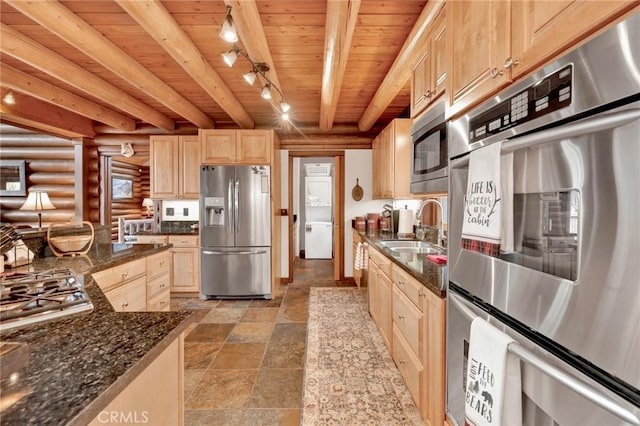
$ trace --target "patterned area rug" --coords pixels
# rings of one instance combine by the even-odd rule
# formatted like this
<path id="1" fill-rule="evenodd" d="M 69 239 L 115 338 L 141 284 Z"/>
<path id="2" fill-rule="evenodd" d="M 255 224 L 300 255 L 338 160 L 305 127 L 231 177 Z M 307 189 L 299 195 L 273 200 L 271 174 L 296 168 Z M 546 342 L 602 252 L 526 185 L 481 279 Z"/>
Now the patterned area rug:
<path id="1" fill-rule="evenodd" d="M 342 425 L 423 425 L 421 417 L 376 327 L 367 310 L 367 291 L 351 288 L 332 288 L 312 287 L 310 293 L 303 400 L 302 425 L 323 425 L 327 424 Z"/>

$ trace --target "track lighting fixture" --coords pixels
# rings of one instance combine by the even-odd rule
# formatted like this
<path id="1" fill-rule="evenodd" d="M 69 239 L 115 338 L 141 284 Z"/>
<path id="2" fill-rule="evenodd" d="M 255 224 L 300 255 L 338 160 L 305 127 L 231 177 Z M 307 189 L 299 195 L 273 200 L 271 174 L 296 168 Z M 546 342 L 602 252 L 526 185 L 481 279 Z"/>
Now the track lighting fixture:
<path id="1" fill-rule="evenodd" d="M 9 91 L 3 98 L 3 102 L 8 105 L 15 105 L 16 102 L 13 94 L 12 91 Z"/>
<path id="2" fill-rule="evenodd" d="M 226 65 L 232 67 L 240 55 L 250 62 L 252 69 L 243 75 L 243 79 L 250 85 L 254 85 L 256 81 L 262 79 L 264 82 L 260 94 L 266 100 L 272 99 L 272 90 L 276 91 L 279 96 L 280 100 L 279 104 L 283 120 L 289 120 L 290 105 L 284 99 L 282 91 L 268 78 L 267 73 L 270 69 L 268 64 L 261 62 L 256 62 L 243 50 L 235 44 L 230 51 L 221 54 Z M 237 29 L 231 15 L 232 6 L 227 6 L 227 14 L 224 20 L 220 33 L 220 37 L 225 40 L 234 43 L 238 42 Z"/>
<path id="3" fill-rule="evenodd" d="M 223 22 L 219 35 L 222 39 L 228 42 L 235 43 L 239 40 L 238 39 L 237 30 L 232 18 L 231 13 L 232 7 L 227 5 L 227 14 Z"/>
<path id="4" fill-rule="evenodd" d="M 263 88 L 261 92 L 261 94 L 262 98 L 267 100 L 271 99 L 272 95 L 271 97 L 270 85 L 268 84 L 266 84 Z"/>

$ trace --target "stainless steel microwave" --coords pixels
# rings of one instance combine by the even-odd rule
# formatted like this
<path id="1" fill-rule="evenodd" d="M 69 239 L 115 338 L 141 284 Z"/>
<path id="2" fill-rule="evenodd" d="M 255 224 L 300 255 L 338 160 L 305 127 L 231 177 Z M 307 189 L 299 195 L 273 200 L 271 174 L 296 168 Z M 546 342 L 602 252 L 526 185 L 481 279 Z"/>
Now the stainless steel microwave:
<path id="1" fill-rule="evenodd" d="M 412 155 L 410 192 L 414 194 L 448 193 L 448 159 L 447 128 L 445 118 L 445 103 L 443 99 L 414 121 L 411 129 Z"/>

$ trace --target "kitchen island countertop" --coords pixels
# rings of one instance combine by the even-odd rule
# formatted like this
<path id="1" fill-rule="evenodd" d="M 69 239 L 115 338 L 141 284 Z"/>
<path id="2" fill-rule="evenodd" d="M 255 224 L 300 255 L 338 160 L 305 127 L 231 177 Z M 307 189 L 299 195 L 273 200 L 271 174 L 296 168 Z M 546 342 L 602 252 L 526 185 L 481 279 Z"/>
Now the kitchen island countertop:
<path id="1" fill-rule="evenodd" d="M 400 259 L 389 249 L 379 244 L 380 241 L 399 240 L 396 234 L 377 231 L 372 233 L 358 233 L 364 240 L 399 266 L 420 282 L 433 293 L 444 299 L 446 293 L 447 269 L 447 265 L 439 265 L 426 259 L 426 255 L 415 255 L 409 260 Z"/>
<path id="2" fill-rule="evenodd" d="M 191 321 L 189 312 L 115 312 L 90 274 L 168 249 L 169 245 L 140 244 L 136 245 L 96 244 L 86 256 L 71 258 L 38 258 L 29 266 L 30 270 L 37 271 L 55 268 L 72 268 L 84 281 L 85 289 L 95 307 L 92 311 L 4 331 L 0 336 L 3 342 L 27 343 L 29 356 L 26 367 L 19 370 L 17 377 L 4 379 L 0 384 L 3 424 L 37 425 L 48 424 L 87 424 L 169 345 L 184 331 Z"/>

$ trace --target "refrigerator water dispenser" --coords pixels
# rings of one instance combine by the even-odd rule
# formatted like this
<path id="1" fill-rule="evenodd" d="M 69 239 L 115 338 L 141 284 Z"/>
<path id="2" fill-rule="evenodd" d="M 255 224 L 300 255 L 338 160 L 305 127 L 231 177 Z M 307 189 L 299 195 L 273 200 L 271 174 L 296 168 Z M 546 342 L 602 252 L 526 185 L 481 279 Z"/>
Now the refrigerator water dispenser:
<path id="1" fill-rule="evenodd" d="M 224 197 L 205 197 L 204 200 L 206 226 L 224 226 L 225 223 L 224 218 Z"/>

